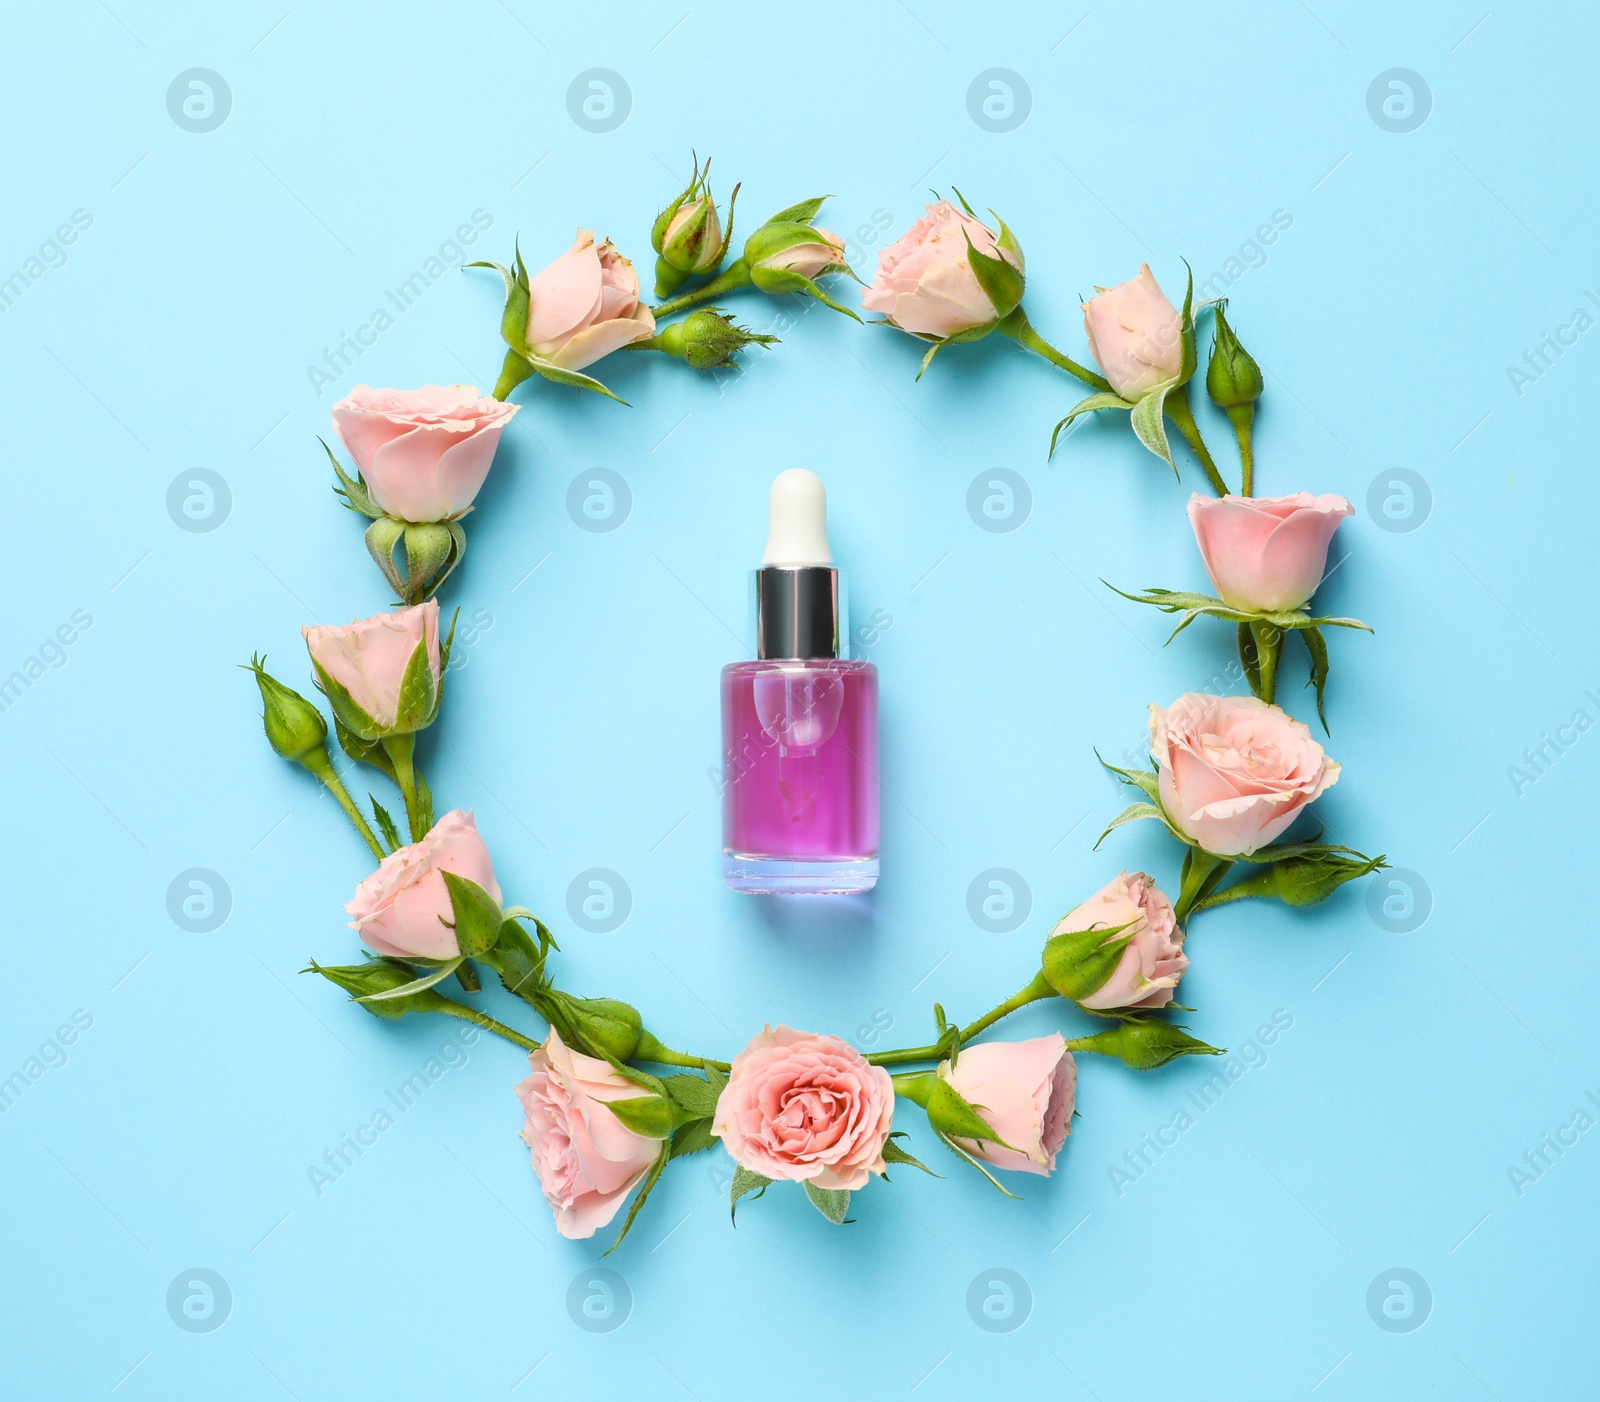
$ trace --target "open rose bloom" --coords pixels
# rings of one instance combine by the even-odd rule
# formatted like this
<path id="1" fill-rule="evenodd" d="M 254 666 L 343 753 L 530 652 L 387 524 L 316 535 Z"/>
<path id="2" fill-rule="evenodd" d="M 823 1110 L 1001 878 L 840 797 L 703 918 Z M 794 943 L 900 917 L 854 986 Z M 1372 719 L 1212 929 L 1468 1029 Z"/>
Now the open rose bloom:
<path id="1" fill-rule="evenodd" d="M 399 722 L 403 679 L 419 647 L 424 649 L 435 701 L 442 677 L 438 603 L 433 600 L 393 613 L 383 613 L 342 626 L 314 625 L 301 629 L 317 672 L 343 689 L 370 725 L 363 725 L 363 739 L 393 732 Z"/>
<path id="2" fill-rule="evenodd" d="M 531 1074 L 515 1088 L 526 1115 L 522 1137 L 529 1146 L 533 1165 L 562 1237 L 586 1239 L 615 1217 L 628 1195 L 638 1187 L 661 1153 L 661 1142 L 625 1126 L 607 1105 L 651 1093 L 616 1073 L 607 1062 L 569 1049 L 553 1027 L 543 1045 L 530 1055 Z"/>
<path id="3" fill-rule="evenodd" d="M 1084 323 L 1091 354 L 1116 393 L 1126 400 L 1137 401 L 1163 382 L 1177 378 L 1183 365 L 1182 319 L 1178 311 L 1162 291 L 1146 263 L 1135 278 L 1108 289 L 1102 288 L 1084 304 Z"/>
<path id="4" fill-rule="evenodd" d="M 941 1062 L 937 1074 L 978 1110 L 979 1115 L 1010 1149 L 992 1141 L 954 1140 L 964 1151 L 996 1167 L 1041 1175 L 1054 1171 L 1057 1155 L 1069 1133 L 1075 1098 L 1076 1078 L 1075 1060 L 1059 1032 L 1022 1042 L 984 1042 L 961 1048 L 955 1062 Z"/>
<path id="5" fill-rule="evenodd" d="M 596 246 L 592 232 L 580 229 L 570 250 L 529 279 L 529 308 L 525 344 L 530 357 L 563 369 L 577 371 L 617 349 L 654 335 L 656 322 L 650 309 L 641 303 L 638 278 L 631 262 L 620 254 L 608 239 Z"/>
<path id="6" fill-rule="evenodd" d="M 1187 692 L 1167 708 L 1151 705 L 1151 753 L 1158 766 L 1161 804 L 1171 822 L 1204 850 L 1221 858 L 1252 854 L 1280 836 L 1308 805 L 1336 782 L 1342 767 L 1328 757 L 1306 726 L 1275 706 L 1250 696 L 1225 697 Z"/>
<path id="7" fill-rule="evenodd" d="M 472 385 L 426 385 L 414 390 L 377 389 L 361 384 L 332 409 L 333 428 L 359 467 L 373 501 L 392 517 L 411 523 L 441 522 L 458 518 L 470 508 L 487 476 L 505 425 L 518 407 L 483 396 Z"/>
<path id="8" fill-rule="evenodd" d="M 1223 602 L 1251 613 L 1299 609 L 1308 602 L 1323 577 L 1331 539 L 1342 519 L 1355 513 L 1352 504 L 1341 495 L 1300 493 L 1275 498 L 1192 495 L 1187 511 L 1207 573 Z"/>
<path id="9" fill-rule="evenodd" d="M 345 909 L 353 917 L 351 926 L 366 945 L 380 955 L 450 959 L 460 953 L 453 928 L 453 906 L 442 873 L 448 871 L 477 883 L 499 904 L 502 897 L 490 856 L 477 830 L 472 813 L 455 810 L 444 815 L 420 841 L 400 848 L 383 859 L 377 870 L 360 882 Z"/>
<path id="10" fill-rule="evenodd" d="M 1157 1009 L 1168 1005 L 1189 961 L 1183 951 L 1184 933 L 1178 926 L 1171 901 L 1146 873 L 1123 873 L 1062 918 L 1051 931 L 1051 936 L 1097 928 L 1107 930 L 1109 939 L 1129 939 L 1118 965 L 1100 989 L 1076 1000 L 1083 1006 L 1100 1012 L 1121 1009 Z"/>
<path id="11" fill-rule="evenodd" d="M 978 280 L 968 259 L 969 245 L 980 254 L 1008 262 L 1021 273 L 1025 264 L 1019 249 L 1001 247 L 996 232 L 946 199 L 927 206 L 925 214 L 902 237 L 881 252 L 876 277 L 862 297 L 862 308 L 882 314 L 891 324 L 909 333 L 941 339 L 988 324 L 1009 313 L 1014 307 L 997 308 Z"/>
<path id="12" fill-rule="evenodd" d="M 812 1182 L 817 1188 L 853 1191 L 865 1185 L 871 1175 L 885 1172 L 883 1148 L 890 1131 L 895 1095 L 890 1075 L 838 1037 L 800 1032 L 782 1026 L 762 1031 L 732 1062 L 729 1080 L 718 1098 L 711 1131 L 741 1166 L 768 1179 Z"/>

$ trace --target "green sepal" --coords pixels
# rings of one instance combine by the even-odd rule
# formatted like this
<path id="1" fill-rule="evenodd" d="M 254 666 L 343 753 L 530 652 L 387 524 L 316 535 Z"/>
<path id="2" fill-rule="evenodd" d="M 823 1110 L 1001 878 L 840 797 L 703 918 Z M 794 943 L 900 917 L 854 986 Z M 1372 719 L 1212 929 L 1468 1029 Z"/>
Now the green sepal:
<path id="1" fill-rule="evenodd" d="M 1135 802 L 1127 807 L 1110 822 L 1100 836 L 1095 845 L 1096 850 L 1108 835 L 1117 828 L 1131 822 L 1146 819 L 1156 819 L 1160 821 L 1181 840 L 1188 841 L 1184 836 L 1176 831 L 1159 805 L 1147 802 Z"/>
<path id="2" fill-rule="evenodd" d="M 413 733 L 429 726 L 436 717 L 440 698 L 438 685 L 434 677 L 426 632 L 416 645 L 403 674 L 398 696 L 396 718 L 389 734 Z M 441 657 L 441 677 L 443 669 Z"/>
<path id="3" fill-rule="evenodd" d="M 1210 616 L 1242 624 L 1266 624 L 1284 631 L 1306 629 L 1324 626 L 1339 626 L 1372 632 L 1371 627 L 1357 619 L 1337 617 L 1313 616 L 1301 609 L 1254 611 L 1237 608 L 1214 596 L 1192 591 L 1177 591 L 1160 588 L 1148 588 L 1137 593 L 1125 591 L 1102 580 L 1106 586 L 1128 600 L 1157 608 L 1166 613 L 1184 613 L 1184 618 L 1168 639 L 1168 643 L 1200 616 Z"/>
<path id="4" fill-rule="evenodd" d="M 503 918 L 499 905 L 485 889 L 475 882 L 452 871 L 440 871 L 451 900 L 453 921 L 447 922 L 454 931 L 458 949 L 464 957 L 477 957 L 493 947 L 500 936 Z"/>
<path id="5" fill-rule="evenodd" d="M 403 599 L 405 594 L 405 582 L 393 559 L 393 550 L 403 536 L 405 527 L 403 522 L 385 515 L 381 515 L 372 521 L 364 535 L 364 541 L 369 553 L 378 565 L 397 597 Z"/>
<path id="6" fill-rule="evenodd" d="M 1096 752 L 1096 757 L 1104 769 L 1117 776 L 1123 783 L 1139 788 L 1153 803 L 1160 805 L 1159 785 L 1159 776 L 1156 772 L 1149 770 L 1124 769 L 1108 763 Z"/>
<path id="7" fill-rule="evenodd" d="M 806 1195 L 814 1207 L 833 1225 L 846 1225 L 852 1220 L 847 1217 L 851 1194 L 848 1190 L 818 1188 L 811 1180 L 802 1180 Z"/>
<path id="8" fill-rule="evenodd" d="M 356 1000 L 365 1006 L 405 998 L 428 991 L 454 973 L 462 962 L 462 957 L 458 956 L 438 962 L 431 972 L 401 985 L 360 996 Z M 419 961 L 432 965 L 434 961 Z"/>
<path id="9" fill-rule="evenodd" d="M 657 1184 L 670 1157 L 670 1144 L 663 1142 L 661 1149 L 649 1172 L 642 1181 L 622 1227 L 616 1239 L 602 1256 L 608 1255 L 619 1247 L 627 1235 L 646 1200 Z"/>
<path id="10" fill-rule="evenodd" d="M 782 223 L 791 223 L 810 224 L 830 195 L 826 195 L 802 201 L 779 211 L 768 219 L 767 224 Z"/>
<path id="11" fill-rule="evenodd" d="M 1127 925 L 1096 927 L 1053 935 L 1046 941 L 1041 958 L 1041 969 L 1046 980 L 1058 994 L 1078 1003 L 1102 989 L 1114 974 L 1132 937 L 1132 933 L 1122 934 Z"/>
<path id="12" fill-rule="evenodd" d="M 1261 687 L 1260 659 L 1253 630 L 1247 622 L 1238 622 L 1237 627 L 1237 645 L 1245 678 L 1253 695 L 1259 695 Z"/>
<path id="13" fill-rule="evenodd" d="M 493 396 L 496 400 L 505 401 L 517 386 L 534 375 L 535 371 L 525 355 L 515 349 L 508 349 L 504 355 L 501 372 L 493 391 Z"/>
<path id="14" fill-rule="evenodd" d="M 934 1177 L 941 1177 L 920 1160 L 898 1146 L 894 1141 L 902 1137 L 907 1137 L 904 1131 L 891 1132 L 883 1147 L 883 1154 L 886 1164 L 904 1164 L 912 1166 Z M 885 1172 L 884 1177 L 887 1181 L 889 1175 Z"/>
<path id="15" fill-rule="evenodd" d="M 335 471 L 339 483 L 332 489 L 347 508 L 370 518 L 377 518 L 385 514 L 372 498 L 363 476 L 359 471 L 354 482 L 345 472 L 326 441 L 318 438 Z"/>
<path id="16" fill-rule="evenodd" d="M 994 306 L 996 322 L 1010 314 L 1021 302 L 1025 288 L 1025 274 L 1007 260 L 980 253 L 972 243 L 970 235 L 963 229 L 967 244 L 967 259 L 976 281 Z"/>
<path id="17" fill-rule="evenodd" d="M 736 1164 L 730 1187 L 730 1216 L 736 1222 L 737 1203 L 745 1196 L 753 1193 L 755 1198 L 762 1196 L 773 1180 L 769 1179 L 746 1168 L 742 1165 Z"/>
<path id="18" fill-rule="evenodd" d="M 947 1149 L 983 1175 L 995 1189 L 1008 1198 L 1019 1200 L 1019 1196 L 1006 1188 L 982 1161 L 958 1144 L 951 1137 L 936 1131 L 937 1136 Z"/>
<path id="19" fill-rule="evenodd" d="M 402 599 L 408 606 L 417 604 L 434 592 L 455 565 L 456 537 L 451 527 L 454 523 L 422 523 L 405 525 L 404 536 L 407 560 L 407 574 Z"/>
<path id="20" fill-rule="evenodd" d="M 1112 392 L 1096 392 L 1079 401 L 1056 426 L 1052 434 L 1049 451 L 1047 458 L 1054 455 L 1061 433 L 1083 414 L 1112 409 L 1131 411 L 1135 408 L 1135 404 Z"/>
<path id="21" fill-rule="evenodd" d="M 1158 384 L 1135 403 L 1130 415 L 1130 421 L 1135 435 L 1147 449 L 1173 467 L 1175 476 L 1179 475 L 1166 434 L 1164 406 L 1168 394 L 1182 385 L 1182 379 L 1171 379 Z"/>
<path id="22" fill-rule="evenodd" d="M 525 356 L 526 362 L 534 373 L 555 383 L 589 390 L 602 394 L 627 407 L 632 406 L 596 379 L 576 371 L 555 366 L 545 361 Z"/>
<path id="23" fill-rule="evenodd" d="M 535 995 L 545 989 L 545 968 L 548 952 L 556 946 L 548 929 L 533 916 L 539 938 L 537 944 L 524 928 L 517 914 L 522 907 L 508 907 L 503 913 L 502 925 L 494 947 L 479 957 L 494 970 L 508 992 L 532 1003 Z"/>
<path id="24" fill-rule="evenodd" d="M 1191 1036 L 1180 1026 L 1158 1018 L 1124 1018 L 1117 1026 L 1090 1036 L 1069 1040 L 1066 1047 L 1073 1052 L 1085 1052 L 1117 1058 L 1134 1070 L 1151 1070 L 1163 1066 L 1182 1055 L 1222 1055 L 1226 1049 L 1218 1049 Z"/>
<path id="25" fill-rule="evenodd" d="M 1304 643 L 1310 658 L 1310 675 L 1306 685 L 1315 687 L 1315 691 L 1318 716 L 1326 734 L 1331 734 L 1325 714 L 1325 688 L 1329 672 L 1329 656 L 1325 640 L 1318 626 L 1309 625 L 1298 630 L 1298 634 Z"/>
<path id="26" fill-rule="evenodd" d="M 751 281 L 760 290 L 770 295 L 800 292 L 807 293 L 831 309 L 847 316 L 859 323 L 861 319 L 858 313 L 833 299 L 813 280 L 791 269 L 762 269 L 752 266 L 750 272 Z"/>
<path id="27" fill-rule="evenodd" d="M 681 1122 L 669 1097 L 653 1094 L 606 1101 L 605 1105 L 620 1122 L 635 1133 L 654 1139 L 668 1139 Z"/>
<path id="28" fill-rule="evenodd" d="M 936 1131 L 954 1138 L 992 1142 L 1006 1148 L 1015 1148 L 1003 1141 L 978 1112 L 980 1108 L 968 1101 L 947 1081 L 935 1073 L 929 1073 L 934 1079 L 924 1103 L 930 1123 Z"/>
<path id="29" fill-rule="evenodd" d="M 1188 261 L 1184 259 L 1187 275 L 1187 284 L 1180 320 L 1182 351 L 1182 360 L 1177 383 L 1181 385 L 1185 384 L 1193 377 L 1198 365 L 1196 338 L 1196 328 L 1193 313 L 1193 273 Z"/>
<path id="30" fill-rule="evenodd" d="M 364 739 L 350 730 L 335 709 L 335 733 L 342 751 L 353 761 L 370 765 L 398 784 L 397 775 L 380 739 Z"/>
<path id="31" fill-rule="evenodd" d="M 328 673 L 312 656 L 313 667 L 319 688 L 327 698 L 335 717 L 341 744 L 349 751 L 349 747 L 344 745 L 344 732 L 348 732 L 358 740 L 369 743 L 377 743 L 390 732 L 369 716 L 353 701 L 347 690 Z"/>

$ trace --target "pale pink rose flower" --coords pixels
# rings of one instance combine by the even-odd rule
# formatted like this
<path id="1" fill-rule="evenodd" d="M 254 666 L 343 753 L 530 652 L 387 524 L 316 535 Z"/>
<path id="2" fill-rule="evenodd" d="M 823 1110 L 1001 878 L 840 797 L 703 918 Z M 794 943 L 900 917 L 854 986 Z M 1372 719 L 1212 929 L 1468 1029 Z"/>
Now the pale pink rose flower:
<path id="1" fill-rule="evenodd" d="M 1183 355 L 1181 317 L 1144 264 L 1136 278 L 1108 289 L 1102 288 L 1084 304 L 1084 322 L 1091 353 L 1115 392 L 1126 400 L 1137 401 L 1157 385 L 1177 377 L 1181 370 Z"/>
<path id="2" fill-rule="evenodd" d="M 777 251 L 759 260 L 756 266 L 767 269 L 793 271 L 813 280 L 828 268 L 842 265 L 845 260 L 843 241 L 837 236 L 818 226 L 815 231 L 820 237 L 818 241 L 797 243 Z"/>
<path id="3" fill-rule="evenodd" d="M 954 1140 L 965 1151 L 996 1167 L 1047 1176 L 1056 1168 L 1056 1157 L 1070 1131 L 1076 1088 L 1075 1060 L 1059 1032 L 1040 1038 L 1017 1042 L 985 1042 L 962 1047 L 953 1065 L 948 1060 L 940 1064 L 937 1074 L 978 1110 L 980 1116 L 1011 1148 L 990 1141 Z"/>
<path id="4" fill-rule="evenodd" d="M 1116 932 L 1109 939 L 1130 939 L 1117 966 L 1101 989 L 1077 1001 L 1085 1008 L 1101 1011 L 1120 1009 L 1153 1009 L 1166 1007 L 1190 961 L 1183 952 L 1184 932 L 1178 927 L 1172 903 L 1146 873 L 1123 873 L 1063 917 L 1050 932 L 1052 936 L 1098 928 Z"/>
<path id="5" fill-rule="evenodd" d="M 502 896 L 487 849 L 478 833 L 472 813 L 454 810 L 442 816 L 421 840 L 400 848 L 383 859 L 378 868 L 357 885 L 353 898 L 345 907 L 361 940 L 376 953 L 396 957 L 453 958 L 460 953 L 453 928 L 453 908 L 442 872 L 450 872 L 479 884 L 499 904 Z"/>
<path id="6" fill-rule="evenodd" d="M 1299 608 L 1308 602 L 1321 581 L 1332 537 L 1342 519 L 1355 513 L 1352 504 L 1342 496 L 1301 492 L 1282 497 L 1192 496 L 1187 510 L 1207 573 L 1223 602 L 1247 611 L 1266 612 Z"/>
<path id="7" fill-rule="evenodd" d="M 530 356 L 567 370 L 578 370 L 624 346 L 654 335 L 655 323 L 651 310 L 640 302 L 638 278 L 630 261 L 618 253 L 609 240 L 596 245 L 591 231 L 579 230 L 572 248 L 529 280 L 530 307 L 525 338 Z"/>
<path id="8" fill-rule="evenodd" d="M 436 693 L 442 674 L 438 629 L 439 609 L 436 600 L 340 626 L 303 626 L 302 633 L 314 662 L 350 694 L 351 701 L 382 728 L 392 726 L 397 720 L 401 687 L 406 669 L 419 643 L 424 643 Z"/>
<path id="9" fill-rule="evenodd" d="M 424 523 L 456 519 L 468 510 L 487 477 L 503 428 L 519 407 L 482 396 L 473 385 L 426 385 L 410 391 L 357 385 L 332 411 L 333 427 L 361 471 L 374 502 L 391 516 L 407 522 Z"/>
<path id="10" fill-rule="evenodd" d="M 568 1239 L 586 1239 L 611 1221 L 650 1170 L 661 1152 L 661 1140 L 643 1135 L 625 1125 L 607 1106 L 651 1093 L 616 1073 L 607 1062 L 567 1048 L 553 1027 L 543 1045 L 530 1054 L 531 1074 L 515 1088 L 526 1115 L 522 1136 L 531 1150 L 531 1162 L 553 1212 L 557 1231 Z"/>
<path id="11" fill-rule="evenodd" d="M 783 1026 L 763 1030 L 732 1061 L 729 1080 L 718 1099 L 711 1129 L 738 1164 L 771 1180 L 808 1180 L 821 1189 L 856 1190 L 886 1167 L 882 1149 L 889 1135 L 895 1098 L 892 1080 L 884 1069 L 870 1065 L 860 1053 L 838 1037 L 800 1032 Z"/>
<path id="12" fill-rule="evenodd" d="M 1253 854 L 1283 833 L 1307 806 L 1337 781 L 1342 767 L 1327 756 L 1306 725 L 1254 696 L 1223 697 L 1188 692 L 1167 708 L 1151 705 L 1151 753 L 1159 768 L 1159 791 L 1163 809 L 1172 823 L 1207 852 L 1225 857 Z"/>
<path id="13" fill-rule="evenodd" d="M 1022 271 L 1022 255 L 998 248 L 996 232 L 946 199 L 927 206 L 925 214 L 902 237 L 881 252 L 875 280 L 862 296 L 862 308 L 883 314 L 889 322 L 906 332 L 943 338 L 996 320 L 996 306 L 979 283 L 968 260 L 969 243 L 979 254 L 1005 260 Z"/>

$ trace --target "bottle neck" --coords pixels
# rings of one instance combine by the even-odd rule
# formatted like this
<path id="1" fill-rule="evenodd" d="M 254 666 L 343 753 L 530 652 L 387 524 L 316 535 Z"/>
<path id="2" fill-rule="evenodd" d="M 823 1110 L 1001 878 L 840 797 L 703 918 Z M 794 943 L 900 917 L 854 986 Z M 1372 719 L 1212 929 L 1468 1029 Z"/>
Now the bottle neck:
<path id="1" fill-rule="evenodd" d="M 789 660 L 832 659 L 842 656 L 842 615 L 839 571 L 832 566 L 765 566 L 755 571 L 757 660 Z"/>

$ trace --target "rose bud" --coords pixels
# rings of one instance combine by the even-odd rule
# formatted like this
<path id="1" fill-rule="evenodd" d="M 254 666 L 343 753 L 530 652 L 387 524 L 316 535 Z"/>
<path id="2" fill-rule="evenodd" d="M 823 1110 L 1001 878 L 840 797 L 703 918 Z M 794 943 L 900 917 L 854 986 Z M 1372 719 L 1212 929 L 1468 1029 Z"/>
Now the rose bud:
<path id="1" fill-rule="evenodd" d="M 883 314 L 888 323 L 915 336 L 939 340 L 990 327 L 1016 309 L 1023 295 L 1025 263 L 1020 247 L 1002 220 L 999 234 L 967 211 L 945 200 L 926 206 L 925 214 L 902 237 L 881 252 L 875 279 L 862 298 L 863 309 Z"/>
<path id="2" fill-rule="evenodd" d="M 488 473 L 505 425 L 518 408 L 484 396 L 472 385 L 426 385 L 414 390 L 377 389 L 361 384 L 332 409 L 333 427 L 358 467 L 367 496 L 384 514 L 410 524 L 450 521 L 468 512 Z"/>
<path id="3" fill-rule="evenodd" d="M 1046 979 L 1057 992 L 1096 1013 L 1122 1009 L 1154 1009 L 1167 1006 L 1189 962 L 1183 951 L 1184 935 L 1176 920 L 1172 903 L 1147 874 L 1124 872 L 1057 922 L 1047 942 L 1042 961 Z"/>
<path id="4" fill-rule="evenodd" d="M 962 1048 L 954 1062 L 943 1061 L 937 1075 L 978 1111 L 982 1119 L 1008 1147 L 990 1140 L 954 1139 L 966 1153 L 996 1167 L 1047 1176 L 1056 1167 L 1056 1157 L 1069 1132 L 1075 1097 L 1076 1073 L 1074 1058 L 1058 1032 L 1045 1037 L 1018 1042 L 984 1042 Z"/>
<path id="5" fill-rule="evenodd" d="M 1183 1055 L 1221 1055 L 1222 1051 L 1191 1036 L 1181 1027 L 1158 1018 L 1135 1017 L 1123 1020 L 1114 1027 L 1093 1035 L 1074 1039 L 1067 1044 L 1071 1050 L 1115 1057 L 1134 1070 L 1154 1070 Z"/>
<path id="6" fill-rule="evenodd" d="M 1108 289 L 1102 288 L 1084 304 L 1084 322 L 1091 353 L 1115 392 L 1125 400 L 1137 401 L 1162 382 L 1176 379 L 1183 370 L 1183 336 L 1181 316 L 1160 288 L 1146 263 L 1134 279 Z"/>
<path id="7" fill-rule="evenodd" d="M 1216 334 L 1206 379 L 1208 393 L 1212 400 L 1227 411 L 1237 428 L 1241 421 L 1235 417 L 1235 411 L 1244 411 L 1246 415 L 1244 422 L 1248 424 L 1251 407 L 1263 392 L 1264 380 L 1258 365 L 1243 347 L 1226 318 L 1224 306 L 1219 303 L 1215 309 Z"/>
<path id="8" fill-rule="evenodd" d="M 472 813 L 455 810 L 444 815 L 423 838 L 386 856 L 374 872 L 360 882 L 345 909 L 353 918 L 351 926 L 366 945 L 380 955 L 405 958 L 453 959 L 464 952 L 457 938 L 457 909 L 444 873 L 451 873 L 470 881 L 498 906 L 502 898 L 490 856 L 477 830 Z"/>
<path id="9" fill-rule="evenodd" d="M 709 159 L 703 172 L 697 165 L 689 186 L 658 216 L 652 231 L 652 245 L 658 255 L 655 293 L 659 297 L 667 296 L 691 278 L 713 272 L 720 266 L 732 234 L 734 212 L 739 186 L 735 186 L 729 201 L 727 233 L 722 231 L 714 199 L 707 184 L 710 165 Z"/>
<path id="10" fill-rule="evenodd" d="M 442 675 L 437 602 L 430 600 L 420 605 L 340 626 L 308 626 L 302 629 L 318 680 L 341 722 L 362 741 L 413 733 L 431 724 L 437 713 Z"/>
<path id="11" fill-rule="evenodd" d="M 775 336 L 747 332 L 714 308 L 694 310 L 682 320 L 664 327 L 650 340 L 636 343 L 636 349 L 656 349 L 683 360 L 694 369 L 707 370 L 735 364 L 734 355 L 747 344 L 771 345 L 779 340 Z"/>
<path id="12" fill-rule="evenodd" d="M 728 1082 L 718 1097 L 711 1130 L 741 1167 L 769 1180 L 804 1181 L 818 1189 L 853 1191 L 865 1185 L 871 1175 L 885 1172 L 884 1145 L 890 1133 L 895 1095 L 890 1075 L 838 1037 L 800 1032 L 782 1026 L 764 1030 L 733 1058 Z"/>
<path id="13" fill-rule="evenodd" d="M 352 966 L 323 966 L 312 962 L 304 972 L 314 972 L 347 991 L 355 1003 L 375 1016 L 386 1019 L 397 1019 L 411 1013 L 464 1011 L 462 1005 L 454 1003 L 432 988 L 424 989 L 403 996 L 367 1001 L 374 994 L 390 993 L 416 981 L 417 975 L 406 965 L 379 958 Z"/>
<path id="14" fill-rule="evenodd" d="M 542 989 L 531 994 L 531 1000 L 548 1021 L 562 1030 L 568 1043 L 590 1054 L 625 1061 L 633 1057 L 639 1046 L 642 1034 L 642 1018 L 636 1008 L 620 1000 L 604 998 L 580 998 L 552 989 Z"/>
<path id="15" fill-rule="evenodd" d="M 1307 852 L 1257 867 L 1245 878 L 1203 899 L 1196 908 L 1208 907 L 1251 896 L 1276 898 L 1295 908 L 1319 903 L 1344 884 L 1389 865 L 1383 856 L 1368 858 L 1349 849 L 1329 848 Z"/>
<path id="16" fill-rule="evenodd" d="M 765 224 L 746 242 L 744 255 L 750 267 L 752 280 L 760 290 L 777 293 L 797 290 L 790 281 L 776 275 L 788 273 L 812 280 L 827 273 L 846 269 L 843 242 L 839 237 L 822 228 L 803 223 L 784 221 Z"/>
<path id="17" fill-rule="evenodd" d="M 1208 853 L 1222 858 L 1253 854 L 1283 833 L 1310 803 L 1336 782 L 1342 769 L 1312 737 L 1308 727 L 1275 706 L 1250 696 L 1228 697 L 1188 692 L 1167 708 L 1151 705 L 1151 754 L 1159 769 L 1159 796 L 1166 818 L 1182 835 Z"/>
<path id="18" fill-rule="evenodd" d="M 554 1028 L 542 1046 L 530 1055 L 531 1074 L 515 1088 L 526 1115 L 522 1136 L 531 1151 L 531 1162 L 554 1215 L 557 1232 L 570 1239 L 586 1239 L 614 1218 L 627 1197 L 644 1181 L 661 1156 L 664 1136 L 646 1135 L 624 1123 L 612 1107 L 631 1100 L 651 1097 L 651 1092 L 618 1074 L 607 1062 L 569 1049 Z"/>
<path id="19" fill-rule="evenodd" d="M 1298 609 L 1308 602 L 1323 577 L 1332 536 L 1343 519 L 1355 513 L 1352 504 L 1340 495 L 1301 492 L 1282 497 L 1190 496 L 1189 516 L 1207 573 L 1222 600 L 1237 610 L 1264 613 Z"/>
<path id="20" fill-rule="evenodd" d="M 528 303 L 525 345 L 531 359 L 561 369 L 577 371 L 621 347 L 653 335 L 656 326 L 650 309 L 640 303 L 638 279 L 632 264 L 607 240 L 597 246 L 590 231 L 580 229 L 570 250 L 528 280 Z"/>
<path id="21" fill-rule="evenodd" d="M 322 714 L 312 703 L 268 674 L 264 668 L 264 659 L 256 656 L 249 665 L 258 684 L 263 704 L 263 722 L 265 733 L 274 751 L 283 758 L 298 763 L 320 775 L 324 766 L 329 764 L 326 749 L 327 726 Z"/>

